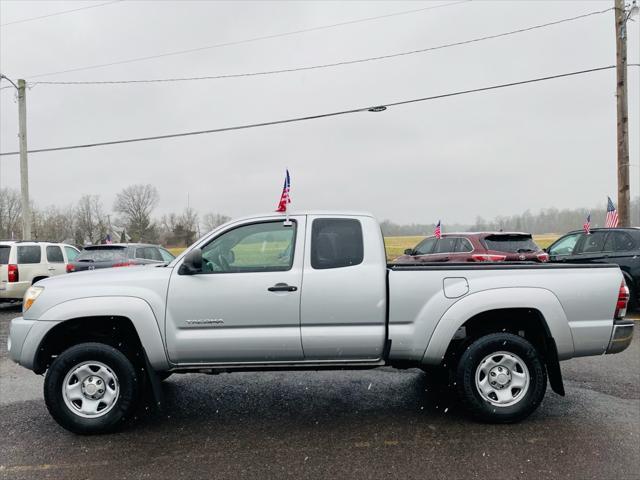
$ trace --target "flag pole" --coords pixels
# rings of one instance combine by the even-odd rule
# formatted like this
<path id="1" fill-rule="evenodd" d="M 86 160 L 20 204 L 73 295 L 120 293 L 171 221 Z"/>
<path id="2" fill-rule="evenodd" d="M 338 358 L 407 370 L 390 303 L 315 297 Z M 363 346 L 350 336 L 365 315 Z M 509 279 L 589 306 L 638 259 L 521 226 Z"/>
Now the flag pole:
<path id="1" fill-rule="evenodd" d="M 286 168 L 285 187 L 286 185 L 287 191 L 287 198 L 285 204 L 285 221 L 283 225 L 283 226 L 288 227 L 293 225 L 289 218 L 289 211 L 288 206 L 291 202 L 290 189 L 291 191 L 290 178 L 288 168 Z"/>

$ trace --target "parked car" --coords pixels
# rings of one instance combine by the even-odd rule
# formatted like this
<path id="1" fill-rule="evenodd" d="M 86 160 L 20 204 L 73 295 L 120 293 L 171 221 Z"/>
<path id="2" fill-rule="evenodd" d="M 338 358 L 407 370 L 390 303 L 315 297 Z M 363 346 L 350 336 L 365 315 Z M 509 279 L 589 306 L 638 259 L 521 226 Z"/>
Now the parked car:
<path id="1" fill-rule="evenodd" d="M 165 249 L 159 246 L 155 245 L 140 243 L 127 243 L 125 244 L 106 244 L 87 246 L 83 249 L 75 260 L 67 265 L 66 270 L 68 273 L 106 268 L 131 266 L 140 265 L 169 263 L 176 257 Z"/>
<path id="2" fill-rule="evenodd" d="M 594 228 L 588 236 L 584 231 L 573 231 L 561 237 L 548 247 L 547 251 L 552 262 L 570 263 L 610 263 L 617 264 L 621 269 L 630 292 L 630 308 L 637 309 L 640 304 L 640 228 L 632 227 L 628 228 Z"/>
<path id="3" fill-rule="evenodd" d="M 25 292 L 31 285 L 45 278 L 65 273 L 68 262 L 73 261 L 79 253 L 79 249 L 67 244 L 59 243 L 24 241 L 0 241 L 0 301 L 13 301 L 22 300 Z"/>
<path id="4" fill-rule="evenodd" d="M 83 434 L 112 431 L 134 415 L 146 384 L 156 404 L 163 401 L 159 380 L 173 373 L 253 371 L 297 369 L 364 369 L 387 365 L 404 368 L 442 369 L 456 379 L 451 383 L 467 410 L 482 421 L 506 423 L 522 420 L 540 405 L 549 382 L 554 391 L 564 396 L 559 360 L 623 351 L 631 342 L 635 322 L 623 319 L 629 294 L 617 265 L 587 265 L 476 263 L 450 265 L 436 264 L 388 266 L 380 226 L 371 215 L 345 212 L 303 214 L 255 216 L 232 221 L 204 236 L 170 264 L 156 268 L 111 269 L 44 280 L 28 290 L 21 317 L 12 319 L 7 350 L 12 360 L 39 374 L 45 373 L 44 398 L 50 414 L 64 428 Z"/>
<path id="5" fill-rule="evenodd" d="M 451 262 L 489 262 L 512 261 L 524 261 L 547 262 L 549 256 L 534 241 L 531 234 L 515 232 L 467 232 L 463 233 L 446 233 L 439 239 L 434 236 L 430 236 L 421 241 L 415 248 L 405 250 L 404 255 L 396 258 L 393 263 Z"/>

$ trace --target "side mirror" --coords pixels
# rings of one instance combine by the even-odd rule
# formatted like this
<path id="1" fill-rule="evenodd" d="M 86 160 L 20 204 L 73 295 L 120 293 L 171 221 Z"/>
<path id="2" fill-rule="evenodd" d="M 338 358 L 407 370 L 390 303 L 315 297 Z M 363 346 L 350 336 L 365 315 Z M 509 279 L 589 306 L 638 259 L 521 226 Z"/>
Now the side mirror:
<path id="1" fill-rule="evenodd" d="M 414 255 L 414 250 L 412 249 L 405 249 L 404 252 L 405 255 Z"/>
<path id="2" fill-rule="evenodd" d="M 181 275 L 191 275 L 203 272 L 202 271 L 202 250 L 198 248 L 191 251 L 184 257 L 182 265 L 181 265 L 178 273 Z"/>

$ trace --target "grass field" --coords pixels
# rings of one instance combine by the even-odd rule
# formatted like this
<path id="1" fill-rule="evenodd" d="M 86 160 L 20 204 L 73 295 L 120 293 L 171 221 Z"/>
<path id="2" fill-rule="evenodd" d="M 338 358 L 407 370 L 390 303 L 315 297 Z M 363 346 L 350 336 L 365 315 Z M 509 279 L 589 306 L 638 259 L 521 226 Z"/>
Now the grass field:
<path id="1" fill-rule="evenodd" d="M 391 237 L 385 237 L 385 245 L 387 257 L 390 260 L 400 255 L 402 255 L 405 249 L 412 248 L 424 238 L 424 236 L 393 236 Z M 560 236 L 556 234 L 545 234 L 543 235 L 534 235 L 534 242 L 542 248 L 546 248 Z M 173 254 L 178 255 L 185 249 L 181 247 L 176 247 L 167 249 Z"/>

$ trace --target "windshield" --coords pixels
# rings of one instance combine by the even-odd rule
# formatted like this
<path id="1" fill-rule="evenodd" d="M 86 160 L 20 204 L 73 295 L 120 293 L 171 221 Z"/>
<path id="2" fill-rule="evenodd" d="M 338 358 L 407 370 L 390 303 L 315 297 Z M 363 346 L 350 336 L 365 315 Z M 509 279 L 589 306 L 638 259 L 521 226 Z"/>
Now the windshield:
<path id="1" fill-rule="evenodd" d="M 530 236 L 526 235 L 492 235 L 485 238 L 483 241 L 488 250 L 501 251 L 501 252 L 518 253 L 535 252 L 539 250 L 539 248 Z"/>
<path id="2" fill-rule="evenodd" d="M 126 259 L 125 250 L 124 248 L 101 248 L 97 249 L 83 250 L 75 259 L 76 262 L 105 262 L 120 261 Z"/>
<path id="3" fill-rule="evenodd" d="M 11 247 L 9 246 L 0 246 L 0 264 L 8 264 L 10 251 Z"/>

